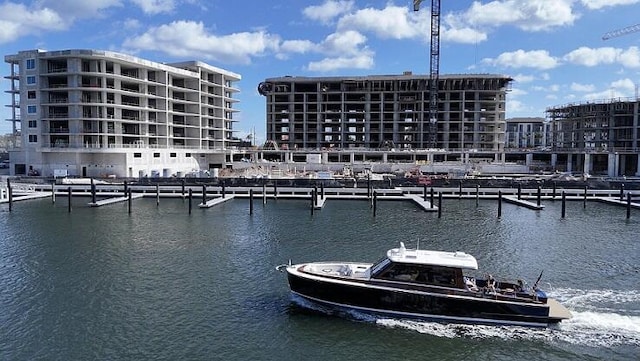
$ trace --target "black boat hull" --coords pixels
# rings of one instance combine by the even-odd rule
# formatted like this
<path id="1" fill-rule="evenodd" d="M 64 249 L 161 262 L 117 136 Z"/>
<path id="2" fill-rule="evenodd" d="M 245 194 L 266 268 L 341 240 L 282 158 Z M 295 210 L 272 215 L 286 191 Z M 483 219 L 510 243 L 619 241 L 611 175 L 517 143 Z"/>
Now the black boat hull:
<path id="1" fill-rule="evenodd" d="M 483 324 L 503 324 L 544 327 L 562 320 L 549 317 L 549 307 L 544 304 L 534 303 L 500 301 L 478 295 L 463 296 L 444 290 L 437 292 L 431 292 L 380 286 L 363 282 L 352 282 L 331 278 L 312 276 L 294 271 L 287 274 L 291 292 L 312 301 L 332 306 L 350 308 L 369 313 L 405 318 L 414 318 L 448 322 Z"/>

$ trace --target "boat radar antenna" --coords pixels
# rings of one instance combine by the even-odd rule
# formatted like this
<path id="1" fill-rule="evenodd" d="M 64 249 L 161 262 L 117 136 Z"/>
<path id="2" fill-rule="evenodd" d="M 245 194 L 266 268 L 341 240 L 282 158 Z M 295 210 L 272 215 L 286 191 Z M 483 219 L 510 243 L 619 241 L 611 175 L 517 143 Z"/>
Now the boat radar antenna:
<path id="1" fill-rule="evenodd" d="M 542 270 L 536 281 L 533 286 L 533 290 L 536 290 L 539 282 L 540 281 L 543 274 L 543 270 Z"/>

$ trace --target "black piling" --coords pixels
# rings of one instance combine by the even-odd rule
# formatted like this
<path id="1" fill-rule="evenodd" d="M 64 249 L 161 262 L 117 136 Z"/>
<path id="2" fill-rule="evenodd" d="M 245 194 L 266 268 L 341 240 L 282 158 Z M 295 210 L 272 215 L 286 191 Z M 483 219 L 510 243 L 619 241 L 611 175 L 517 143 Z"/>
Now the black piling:
<path id="1" fill-rule="evenodd" d="M 130 188 L 128 191 L 128 213 L 131 214 L 132 210 L 132 191 Z"/>
<path id="2" fill-rule="evenodd" d="M 480 188 L 478 184 L 477 183 L 475 187 L 476 189 L 476 195 L 475 199 L 476 203 L 476 208 L 479 204 L 479 188 Z"/>
<path id="3" fill-rule="evenodd" d="M 10 179 L 8 177 L 7 179 L 7 188 L 8 194 L 9 212 L 13 211 L 12 210 L 13 200 L 13 196 Z"/>
<path id="4" fill-rule="evenodd" d="M 563 218 L 564 219 L 566 215 L 566 195 L 565 191 L 562 191 L 562 197 L 561 214 L 561 218 Z"/>
<path id="5" fill-rule="evenodd" d="M 556 181 L 553 181 L 552 190 L 552 199 L 555 199 L 556 195 L 556 185 L 557 187 Z"/>
<path id="6" fill-rule="evenodd" d="M 500 191 L 498 191 L 498 206 L 497 217 L 500 218 L 501 218 L 502 214 L 502 192 Z"/>
<path id="7" fill-rule="evenodd" d="M 583 208 L 586 208 L 587 200 L 587 188 L 588 188 L 585 184 L 584 188 L 583 201 Z"/>
<path id="8" fill-rule="evenodd" d="M 51 194 L 52 199 L 52 203 L 56 204 L 55 203 L 55 199 L 56 197 L 55 190 L 55 183 L 52 183 Z"/>
<path id="9" fill-rule="evenodd" d="M 367 197 L 370 198 L 371 198 L 372 194 L 372 187 L 370 175 L 367 175 Z"/>
<path id="10" fill-rule="evenodd" d="M 377 192 L 375 191 L 373 191 L 373 215 L 375 218 L 377 211 Z"/>
<path id="11" fill-rule="evenodd" d="M 159 205 L 160 201 L 160 194 L 159 185 L 160 184 L 156 183 L 156 204 Z"/>
<path id="12" fill-rule="evenodd" d="M 539 185 L 537 188 L 537 206 L 539 207 L 541 204 L 541 188 Z"/>
<path id="13" fill-rule="evenodd" d="M 520 184 L 518 184 L 517 195 L 517 199 L 520 200 L 521 200 L 522 189 L 522 185 Z"/>
<path id="14" fill-rule="evenodd" d="M 189 216 L 192 212 L 192 190 L 193 189 L 189 188 L 188 193 L 188 210 Z"/>
<path id="15" fill-rule="evenodd" d="M 253 213 L 253 201 L 254 193 L 253 189 L 250 189 L 249 192 L 249 214 L 252 215 Z"/>
<path id="16" fill-rule="evenodd" d="M 315 204 L 314 198 L 314 194 L 313 190 L 311 190 L 310 195 L 310 211 L 312 216 L 314 213 L 314 202 Z"/>
<path id="17" fill-rule="evenodd" d="M 317 206 L 318 204 L 318 191 L 317 186 L 314 186 L 313 192 L 314 200 L 314 206 Z"/>
<path id="18" fill-rule="evenodd" d="M 72 209 L 72 189 L 69 185 L 67 192 L 68 190 L 68 212 L 71 213 Z"/>
<path id="19" fill-rule="evenodd" d="M 425 185 L 427 184 L 423 185 L 423 200 L 426 201 L 427 201 L 427 185 Z"/>
<path id="20" fill-rule="evenodd" d="M 459 199 L 463 198 L 462 197 L 462 181 L 459 181 Z"/>
<path id="21" fill-rule="evenodd" d="M 321 185 L 321 199 L 324 199 L 325 195 L 324 190 L 324 182 L 322 182 Z"/>
<path id="22" fill-rule="evenodd" d="M 185 180 L 183 179 L 181 179 L 181 193 L 183 200 L 185 196 Z"/>
<path id="23" fill-rule="evenodd" d="M 125 197 L 127 196 L 128 192 L 128 182 L 125 180 L 123 183 L 123 193 Z"/>
<path id="24" fill-rule="evenodd" d="M 91 195 L 92 203 L 96 204 L 96 186 L 92 177 L 91 179 Z"/>
<path id="25" fill-rule="evenodd" d="M 202 187 L 202 204 L 205 205 L 207 200 L 206 192 L 206 185 L 203 184 Z"/>
<path id="26" fill-rule="evenodd" d="M 433 208 L 434 206 L 434 190 L 432 186 L 430 189 L 430 207 Z"/>
<path id="27" fill-rule="evenodd" d="M 631 213 L 631 193 L 627 193 L 626 211 L 626 218 L 629 219 L 630 219 Z"/>
<path id="28" fill-rule="evenodd" d="M 224 199 L 226 196 L 226 183 L 224 180 L 222 183 L 222 198 Z"/>
<path id="29" fill-rule="evenodd" d="M 438 195 L 438 218 L 441 218 L 442 208 L 442 192 L 439 192 Z"/>
<path id="30" fill-rule="evenodd" d="M 274 197 L 277 198 L 278 196 L 278 191 L 277 180 L 274 180 L 273 184 L 274 188 Z"/>
<path id="31" fill-rule="evenodd" d="M 618 200 L 623 201 L 624 199 L 624 191 L 625 187 L 623 182 L 620 187 L 620 191 L 619 195 L 620 199 Z"/>

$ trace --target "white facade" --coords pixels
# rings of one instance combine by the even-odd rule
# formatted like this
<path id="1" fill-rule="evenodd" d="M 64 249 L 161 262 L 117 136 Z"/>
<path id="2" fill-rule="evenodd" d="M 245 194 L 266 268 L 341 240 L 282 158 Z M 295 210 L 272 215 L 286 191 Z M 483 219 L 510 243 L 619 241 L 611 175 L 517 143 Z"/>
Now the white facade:
<path id="1" fill-rule="evenodd" d="M 238 142 L 233 136 L 233 126 L 237 100 L 233 96 L 239 91 L 233 84 L 242 78 L 237 74 L 196 61 L 168 64 L 162 64 L 114 52 L 91 50 L 75 50 L 53 51 L 31 50 L 5 56 L 5 62 L 10 63 L 11 73 L 6 78 L 11 81 L 12 117 L 14 132 L 21 138 L 10 153 L 12 175 L 28 174 L 53 175 L 56 171 L 65 170 L 70 175 L 88 177 L 116 176 L 120 177 L 169 176 L 199 170 L 224 167 Z"/>

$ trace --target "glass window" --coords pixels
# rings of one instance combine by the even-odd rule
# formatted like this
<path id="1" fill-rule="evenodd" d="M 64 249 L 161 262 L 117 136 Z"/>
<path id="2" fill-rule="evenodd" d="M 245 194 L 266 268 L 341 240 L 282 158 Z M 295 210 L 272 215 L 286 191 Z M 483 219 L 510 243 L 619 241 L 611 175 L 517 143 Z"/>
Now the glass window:
<path id="1" fill-rule="evenodd" d="M 36 99 L 36 92 L 34 91 L 28 91 L 27 96 L 28 94 L 28 99 Z"/>
<path id="2" fill-rule="evenodd" d="M 30 143 L 36 143 L 37 141 L 37 135 L 29 135 L 28 139 Z"/>
<path id="3" fill-rule="evenodd" d="M 134 153 L 134 158 L 140 158 L 142 157 L 141 153 Z"/>
<path id="4" fill-rule="evenodd" d="M 31 128 L 37 128 L 37 121 L 33 120 L 29 120 L 28 123 L 28 127 Z"/>
<path id="5" fill-rule="evenodd" d="M 27 84 L 32 85 L 32 84 L 36 84 L 36 77 L 34 76 L 28 76 L 27 79 Z"/>
<path id="6" fill-rule="evenodd" d="M 35 69 L 35 59 L 27 59 L 26 62 L 26 69 Z"/>
<path id="7" fill-rule="evenodd" d="M 35 114 L 37 111 L 37 109 L 36 105 L 28 105 L 27 109 L 29 114 Z"/>
<path id="8" fill-rule="evenodd" d="M 160 153 L 153 153 L 154 158 L 159 158 L 160 157 Z"/>
<path id="9" fill-rule="evenodd" d="M 170 153 L 170 157 L 175 158 L 176 157 L 176 153 Z"/>

